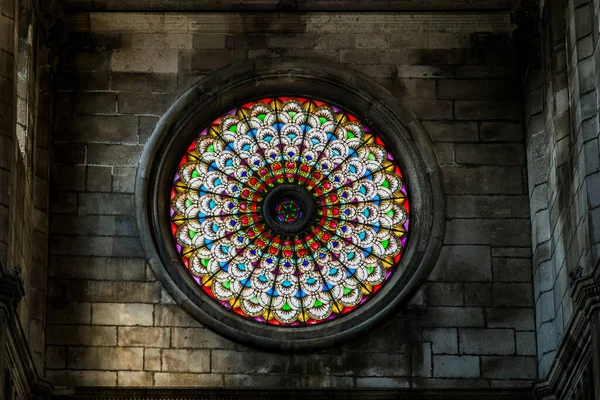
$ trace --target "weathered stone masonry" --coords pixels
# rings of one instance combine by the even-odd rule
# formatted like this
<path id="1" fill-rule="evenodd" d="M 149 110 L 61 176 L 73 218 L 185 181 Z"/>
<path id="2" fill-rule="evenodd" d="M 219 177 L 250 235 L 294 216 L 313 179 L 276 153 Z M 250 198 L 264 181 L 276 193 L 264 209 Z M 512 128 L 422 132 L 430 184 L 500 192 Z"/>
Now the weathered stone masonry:
<path id="1" fill-rule="evenodd" d="M 536 345 L 532 285 L 530 234 L 522 112 L 520 74 L 514 64 L 512 48 L 494 44 L 479 47 L 481 31 L 506 36 L 510 29 L 509 13 L 460 14 L 397 13 L 217 14 L 165 14 L 157 13 L 84 13 L 65 16 L 68 49 L 58 79 L 55 126 L 52 143 L 51 200 L 51 231 L 46 338 L 46 378 L 58 386 L 365 387 L 529 387 L 537 375 Z M 318 353 L 287 355 L 261 352 L 235 344 L 207 330 L 176 306 L 145 265 L 134 217 L 134 179 L 140 154 L 159 117 L 189 86 L 215 70 L 238 61 L 283 55 L 313 57 L 347 65 L 378 81 L 416 114 L 433 142 L 443 171 L 447 211 L 446 235 L 440 257 L 431 275 L 405 311 L 363 340 Z"/>

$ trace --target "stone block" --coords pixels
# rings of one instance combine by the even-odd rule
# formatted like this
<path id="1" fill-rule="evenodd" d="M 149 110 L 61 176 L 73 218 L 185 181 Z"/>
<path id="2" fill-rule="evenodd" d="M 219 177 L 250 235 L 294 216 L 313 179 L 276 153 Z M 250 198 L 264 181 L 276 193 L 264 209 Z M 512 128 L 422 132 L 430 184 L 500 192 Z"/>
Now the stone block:
<path id="1" fill-rule="evenodd" d="M 57 95 L 56 112 L 59 114 L 93 114 L 97 113 L 108 114 L 114 114 L 116 111 L 116 99 L 117 97 L 115 93 L 91 92 L 77 92 L 73 93 L 67 92 L 58 92 Z"/>
<path id="2" fill-rule="evenodd" d="M 592 29 L 592 15 L 589 3 L 588 5 L 574 9 L 574 14 L 575 30 L 576 38 L 579 39 L 589 35 Z"/>
<path id="3" fill-rule="evenodd" d="M 63 71 L 56 76 L 56 85 L 58 90 L 72 90 L 76 91 L 95 90 L 109 90 L 109 75 L 108 70 L 103 70 L 101 71 L 75 71 L 67 72 Z"/>
<path id="4" fill-rule="evenodd" d="M 537 353 L 535 332 L 516 332 L 516 354 L 518 355 L 535 356 Z"/>
<path id="5" fill-rule="evenodd" d="M 135 188 L 135 180 L 137 169 L 133 167 L 124 167 L 116 166 L 112 168 L 112 192 L 129 193 L 133 193 Z"/>
<path id="6" fill-rule="evenodd" d="M 86 187 L 87 191 L 110 192 L 112 185 L 112 167 L 89 166 L 87 169 L 87 180 Z"/>
<path id="7" fill-rule="evenodd" d="M 477 123 L 447 121 L 423 121 L 423 125 L 433 142 L 453 142 L 478 141 Z"/>
<path id="8" fill-rule="evenodd" d="M 453 111 L 452 102 L 450 101 L 422 99 L 405 99 L 403 102 L 420 120 L 434 120 L 451 119 Z"/>
<path id="9" fill-rule="evenodd" d="M 165 35 L 162 33 L 132 33 L 134 34 L 127 33 L 123 33 L 122 36 L 122 42 L 120 48 L 124 49 L 137 48 L 142 49 L 165 48 Z"/>
<path id="10" fill-rule="evenodd" d="M 133 116 L 118 115 L 112 116 L 78 116 L 70 115 L 58 117 L 58 128 L 55 134 L 56 139 L 76 143 L 84 143 L 97 141 L 104 142 L 137 142 L 137 117 Z"/>
<path id="11" fill-rule="evenodd" d="M 600 171 L 600 157 L 599 142 L 597 138 L 588 142 L 583 145 L 583 154 L 585 166 L 584 171 L 580 171 L 580 173 L 587 175 L 595 173 Z"/>
<path id="12" fill-rule="evenodd" d="M 143 146 L 135 144 L 98 144 L 94 143 L 87 146 L 88 150 L 87 155 L 88 163 L 106 165 L 128 165 L 137 166 L 139 162 L 143 148 Z"/>
<path id="13" fill-rule="evenodd" d="M 160 285 L 155 282 L 132 282 L 122 281 L 118 282 L 106 281 L 83 281 L 74 286 L 69 280 L 64 282 L 59 286 L 61 291 L 70 299 L 78 301 L 103 302 L 144 303 L 148 303 L 157 302 L 160 294 Z"/>
<path id="14" fill-rule="evenodd" d="M 469 281 L 491 281 L 492 277 L 490 247 L 488 246 L 443 246 L 435 266 L 429 278 L 434 281 L 454 281 L 458 282 Z"/>
<path id="15" fill-rule="evenodd" d="M 237 61 L 242 61 L 245 57 L 244 52 L 235 50 L 179 50 L 179 68 L 180 72 L 184 72 L 210 70 L 220 69 Z"/>
<path id="16" fill-rule="evenodd" d="M 456 158 L 456 163 L 467 165 L 525 165 L 525 147 L 521 144 L 506 144 L 457 144 L 455 148 Z"/>
<path id="17" fill-rule="evenodd" d="M 56 386 L 116 386 L 117 382 L 117 372 L 101 371 L 79 371 L 58 370 L 54 371 L 47 371 L 44 377 Z"/>
<path id="18" fill-rule="evenodd" d="M 175 49 L 120 49 L 112 52 L 111 57 L 111 70 L 114 72 L 139 72 L 170 73 L 177 73 L 179 64 L 178 55 L 179 50 Z"/>
<path id="19" fill-rule="evenodd" d="M 172 346 L 176 348 L 224 349 L 234 349 L 234 343 L 217 334 L 205 328 L 172 328 Z"/>
<path id="20" fill-rule="evenodd" d="M 127 194 L 107 193 L 82 193 L 79 197 L 79 205 L 78 210 L 80 215 L 98 214 L 109 215 L 133 215 L 134 213 L 133 196 Z"/>
<path id="21" fill-rule="evenodd" d="M 438 98 L 443 99 L 487 99 L 510 98 L 516 98 L 517 94 L 513 85 L 503 80 L 480 80 L 470 79 L 472 80 L 462 79 L 458 80 L 452 79 L 446 79 L 437 81 L 437 90 Z"/>
<path id="22" fill-rule="evenodd" d="M 393 50 L 387 51 L 382 54 L 382 62 L 386 62 L 386 56 L 393 53 L 395 51 L 404 53 L 401 60 L 395 62 L 396 64 L 400 62 L 404 64 L 434 66 L 439 65 L 456 65 L 464 63 L 465 58 L 463 49 L 402 49 L 400 50 Z"/>
<path id="23" fill-rule="evenodd" d="M 52 163 L 55 164 L 72 164 L 72 165 L 85 163 L 85 145 L 81 144 L 65 143 L 54 143 L 52 149 Z"/>
<path id="24" fill-rule="evenodd" d="M 171 93 L 175 91 L 177 86 L 177 75 L 172 73 L 153 73 L 131 72 L 116 72 L 111 75 L 111 89 L 122 92 L 162 93 Z"/>
<path id="25" fill-rule="evenodd" d="M 459 331 L 459 348 L 461 354 L 488 355 L 508 355 L 515 354 L 515 332 L 511 329 L 461 329 Z"/>
<path id="26" fill-rule="evenodd" d="M 536 300 L 536 320 L 539 322 L 537 323 L 551 321 L 555 318 L 555 309 L 554 294 L 551 289 L 549 291 L 541 293 L 539 299 Z"/>
<path id="27" fill-rule="evenodd" d="M 383 353 L 352 353 L 346 352 L 338 355 L 334 355 L 332 363 L 333 375 L 366 376 L 387 376 L 391 377 L 402 376 L 410 376 L 411 365 L 410 354 L 406 353 L 395 353 L 391 354 Z"/>
<path id="28" fill-rule="evenodd" d="M 91 303 L 60 302 L 56 301 L 57 302 L 49 302 L 47 309 L 47 324 L 89 324 L 91 320 Z M 63 300 L 61 299 L 51 299 L 54 300 Z"/>
<path id="29" fill-rule="evenodd" d="M 486 316 L 487 327 L 492 328 L 513 328 L 517 330 L 534 330 L 535 328 L 533 308 L 486 308 L 485 312 Z"/>
<path id="30" fill-rule="evenodd" d="M 86 184 L 86 168 L 83 166 L 68 166 L 64 165 L 62 166 L 56 165 L 52 167 L 51 178 L 51 185 L 54 190 L 75 191 L 84 191 Z"/>
<path id="31" fill-rule="evenodd" d="M 429 329 L 423 329 L 421 335 L 422 340 L 429 342 L 431 342 L 431 346 L 433 354 L 458 354 L 458 340 L 457 329 L 453 328 L 431 328 Z"/>
<path id="32" fill-rule="evenodd" d="M 340 52 L 340 61 L 343 63 L 368 64 L 380 64 L 382 51 L 377 49 L 341 49 Z"/>
<path id="33" fill-rule="evenodd" d="M 181 327 L 200 327 L 201 325 L 181 308 L 179 305 L 157 305 L 155 309 L 154 318 L 154 325 L 158 326 Z"/>
<path id="34" fill-rule="evenodd" d="M 464 283 L 464 290 L 465 306 L 492 306 L 492 296 L 491 283 L 478 283 Z"/>
<path id="35" fill-rule="evenodd" d="M 144 254 L 138 237 L 132 237 L 84 236 L 79 237 L 54 235 L 51 239 L 51 255 L 95 256 L 136 257 L 143 257 Z"/>
<path id="36" fill-rule="evenodd" d="M 425 300 L 425 304 L 428 306 L 460 306 L 464 304 L 463 293 L 464 291 L 462 283 L 427 282 L 423 285 L 423 289 Z"/>
<path id="37" fill-rule="evenodd" d="M 406 345 L 407 339 L 404 334 L 409 332 L 409 326 L 406 318 L 392 318 L 384 324 L 371 332 L 369 342 L 359 339 L 342 346 L 342 351 L 355 352 L 386 352 L 391 353 L 406 352 Z"/>
<path id="38" fill-rule="evenodd" d="M 410 386 L 410 381 L 408 378 L 390 377 L 356 377 L 356 388 L 388 389 L 407 388 L 411 387 Z M 346 385 L 341 387 L 347 387 Z"/>
<path id="39" fill-rule="evenodd" d="M 456 78 L 507 78 L 516 76 L 516 70 L 512 66 L 496 65 L 463 65 L 455 67 Z"/>
<path id="40" fill-rule="evenodd" d="M 63 67 L 65 71 L 74 71 L 78 72 L 85 71 L 104 71 L 108 70 L 108 65 L 109 53 L 105 51 L 98 52 L 96 51 L 79 51 L 73 53 L 66 58 Z"/>
<path id="41" fill-rule="evenodd" d="M 282 34 L 275 33 L 267 35 L 266 40 L 266 44 L 268 48 L 300 49 L 309 49 L 314 47 L 315 37 L 311 35 L 305 34 L 301 35 L 291 34 Z M 225 46 L 224 39 L 222 48 L 226 47 Z"/>
<path id="42" fill-rule="evenodd" d="M 433 377 L 456 378 L 477 378 L 480 376 L 479 357 L 471 356 L 433 355 Z"/>
<path id="43" fill-rule="evenodd" d="M 139 143 L 146 143 L 148 139 L 153 131 L 157 123 L 159 118 L 154 116 L 139 116 Z"/>
<path id="44" fill-rule="evenodd" d="M 153 324 L 153 310 L 154 308 L 152 304 L 116 303 L 93 303 L 92 324 L 99 325 L 120 325 L 129 326 L 136 325 L 149 326 Z"/>
<path id="45" fill-rule="evenodd" d="M 531 260 L 527 258 L 495 258 L 492 259 L 493 277 L 494 281 L 521 282 L 532 282 L 532 273 Z"/>
<path id="46" fill-rule="evenodd" d="M 119 371 L 117 374 L 118 383 L 117 386 L 130 387 L 149 387 L 153 385 L 153 376 L 150 372 Z"/>
<path id="47" fill-rule="evenodd" d="M 453 32 L 449 33 L 445 32 L 428 32 L 428 47 L 436 49 L 459 48 L 467 48 L 471 47 L 471 35 L 467 33 L 457 33 Z"/>
<path id="48" fill-rule="evenodd" d="M 448 167 L 443 170 L 442 176 L 445 190 L 449 194 L 474 194 L 478 195 L 491 194 L 524 194 L 522 171 L 522 167 L 506 167 L 498 166 L 494 167 L 482 166 L 477 167 Z"/>
<path id="49" fill-rule="evenodd" d="M 442 78 L 450 78 L 454 76 L 454 74 L 452 66 L 426 66 L 414 65 L 400 64 L 402 65 L 397 65 L 398 75 L 399 78 L 431 78 L 435 79 Z"/>
<path id="50" fill-rule="evenodd" d="M 419 319 L 415 323 L 422 327 L 450 328 L 459 327 L 482 327 L 485 325 L 483 309 L 478 307 L 428 307 L 424 310 L 418 310 Z M 411 310 L 411 313 L 417 313 Z"/>
<path id="51" fill-rule="evenodd" d="M 172 104 L 174 100 L 172 94 L 142 93 L 119 93 L 118 98 L 119 112 L 125 114 L 141 114 L 162 115 Z"/>
<path id="52" fill-rule="evenodd" d="M 50 221 L 50 231 L 53 233 L 64 234 L 112 236 L 133 236 L 137 235 L 137 229 L 134 217 L 130 216 L 96 215 L 77 216 L 73 215 L 54 215 Z"/>
<path id="53" fill-rule="evenodd" d="M 60 279 L 81 279 L 100 280 L 119 281 L 123 280 L 128 281 L 145 281 L 145 263 L 143 258 L 122 258 L 112 257 L 108 258 L 98 257 L 56 256 L 52 256 L 50 260 L 48 276 Z"/>
<path id="54" fill-rule="evenodd" d="M 481 359 L 481 375 L 486 378 L 505 379 L 535 379 L 537 376 L 537 365 L 535 357 L 521 357 L 483 356 Z"/>
<path id="55" fill-rule="evenodd" d="M 45 349 L 45 367 L 50 370 L 55 369 L 66 369 L 67 354 L 66 347 L 47 346 Z"/>
<path id="56" fill-rule="evenodd" d="M 203 374 L 181 373 L 168 373 L 158 372 L 154 374 L 154 384 L 158 387 L 223 387 L 223 375 L 217 374 Z"/>
<path id="57" fill-rule="evenodd" d="M 117 343 L 117 331 L 116 327 L 93 326 L 53 325 L 49 325 L 46 329 L 46 339 L 47 343 L 52 345 L 89 346 L 115 346 Z"/>
<path id="58" fill-rule="evenodd" d="M 443 166 L 446 165 L 455 165 L 455 155 L 454 153 L 455 145 L 451 143 L 434 143 L 434 147 L 438 160 L 439 164 Z"/>
<path id="59" fill-rule="evenodd" d="M 494 283 L 492 286 L 492 297 L 494 306 L 523 307 L 531 307 L 533 304 L 533 297 L 532 288 L 530 283 Z"/>
<path id="60" fill-rule="evenodd" d="M 370 48 L 381 49 L 390 47 L 391 36 L 383 34 L 354 34 L 355 40 L 355 48 Z"/>
<path id="61" fill-rule="evenodd" d="M 353 48 L 355 44 L 355 39 L 354 35 L 349 34 L 345 33 L 324 33 L 316 36 L 315 41 L 315 48 L 320 49 L 343 49 L 341 48 L 349 49 Z"/>
<path id="62" fill-rule="evenodd" d="M 286 373 L 288 362 L 285 355 L 271 353 L 239 352 L 227 350 L 213 350 L 211 353 L 211 371 L 218 373 L 258 373 L 262 374 L 277 373 Z"/>
<path id="63" fill-rule="evenodd" d="M 449 218 L 528 218 L 529 214 L 528 209 L 529 201 L 526 195 L 519 196 L 485 195 L 487 196 L 473 195 L 448 195 L 446 205 L 446 216 Z"/>
<path id="64" fill-rule="evenodd" d="M 170 347 L 170 332 L 169 328 L 145 327 L 119 327 L 118 332 L 118 346 L 133 346 L 156 347 Z"/>
<path id="65" fill-rule="evenodd" d="M 553 351 L 557 348 L 560 336 L 553 321 L 541 323 L 537 332 L 537 354 L 545 354 Z"/>
<path id="66" fill-rule="evenodd" d="M 491 245 L 506 246 L 518 246 L 529 243 L 530 239 L 530 225 L 526 219 L 519 220 L 501 219 L 455 219 L 447 222 L 445 234 L 444 243 L 451 244 Z"/>
<path id="67" fill-rule="evenodd" d="M 481 141 L 506 142 L 523 142 L 524 132 L 523 126 L 521 123 L 507 122 L 482 122 L 480 125 L 480 135 Z"/>
<path id="68" fill-rule="evenodd" d="M 71 369 L 80 369 L 84 370 L 88 369 L 97 370 L 141 370 L 143 366 L 143 348 L 105 347 L 69 347 L 68 352 L 68 367 Z"/>
<path id="69" fill-rule="evenodd" d="M 206 350 L 180 350 L 166 349 L 162 351 L 162 371 L 179 372 L 210 372 L 211 368 L 211 362 L 210 351 Z"/>
<path id="70" fill-rule="evenodd" d="M 161 350 L 157 348 L 144 348 L 144 370 L 149 371 L 161 371 Z"/>
<path id="71" fill-rule="evenodd" d="M 428 79 L 396 79 L 395 77 L 392 79 L 379 80 L 380 83 L 394 94 L 401 98 L 405 98 L 409 97 L 416 98 L 424 98 L 435 99 L 435 81 Z"/>
<path id="72" fill-rule="evenodd" d="M 193 44 L 193 33 L 173 33 L 167 32 L 165 35 L 165 47 L 175 49 L 191 49 Z"/>
<path id="73" fill-rule="evenodd" d="M 486 100 L 459 100 L 455 102 L 454 114 L 457 120 L 488 120 L 499 119 L 517 121 L 522 120 L 522 105 L 516 101 L 504 102 L 497 100 L 490 101 Z"/>
<path id="74" fill-rule="evenodd" d="M 411 353 L 412 369 L 412 376 L 428 377 L 432 376 L 432 345 L 429 343 L 419 343 L 414 345 Z"/>

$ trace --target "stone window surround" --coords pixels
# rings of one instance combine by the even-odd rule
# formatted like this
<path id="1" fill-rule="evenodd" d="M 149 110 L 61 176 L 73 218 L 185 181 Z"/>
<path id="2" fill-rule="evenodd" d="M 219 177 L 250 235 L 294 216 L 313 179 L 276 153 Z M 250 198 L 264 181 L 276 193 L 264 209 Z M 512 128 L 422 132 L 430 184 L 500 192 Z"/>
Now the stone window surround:
<path id="1" fill-rule="evenodd" d="M 157 124 L 141 158 L 136 179 L 135 197 L 138 227 L 148 264 L 176 302 L 207 327 L 231 339 L 270 350 L 315 350 L 354 338 L 365 333 L 375 325 L 382 322 L 401 305 L 407 303 L 431 270 L 438 255 L 444 235 L 444 201 L 440 172 L 436 156 L 426 132 L 415 116 L 382 87 L 357 72 L 336 64 L 329 64 L 321 60 L 283 58 L 278 60 L 258 61 L 235 64 L 215 73 L 192 87 L 174 103 Z M 274 93 L 304 95 L 322 99 L 344 106 L 389 140 L 400 160 L 401 167 L 411 189 L 411 233 L 402 263 L 408 272 L 393 276 L 376 297 L 346 318 L 308 328 L 276 328 L 258 325 L 240 318 L 204 298 L 199 289 L 181 267 L 173 246 L 168 245 L 172 239 L 169 231 L 168 216 L 169 190 L 176 165 L 192 138 L 222 112 L 250 99 L 268 97 Z"/>

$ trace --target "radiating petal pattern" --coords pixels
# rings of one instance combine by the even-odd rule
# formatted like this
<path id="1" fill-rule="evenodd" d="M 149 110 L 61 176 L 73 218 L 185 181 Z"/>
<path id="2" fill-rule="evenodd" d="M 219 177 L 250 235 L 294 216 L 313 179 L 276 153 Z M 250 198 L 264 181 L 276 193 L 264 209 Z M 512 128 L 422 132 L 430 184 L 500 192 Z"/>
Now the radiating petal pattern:
<path id="1" fill-rule="evenodd" d="M 200 133 L 181 160 L 172 186 L 170 209 L 172 233 L 180 260 L 207 296 L 238 315 L 263 324 L 300 327 L 323 323 L 347 314 L 375 296 L 393 273 L 398 273 L 399 260 L 405 247 L 409 226 L 409 204 L 406 185 L 397 162 L 379 137 L 352 115 L 337 107 L 312 99 L 293 97 L 276 97 L 247 103 L 225 114 Z M 285 187 L 288 194 L 266 201 Z"/>

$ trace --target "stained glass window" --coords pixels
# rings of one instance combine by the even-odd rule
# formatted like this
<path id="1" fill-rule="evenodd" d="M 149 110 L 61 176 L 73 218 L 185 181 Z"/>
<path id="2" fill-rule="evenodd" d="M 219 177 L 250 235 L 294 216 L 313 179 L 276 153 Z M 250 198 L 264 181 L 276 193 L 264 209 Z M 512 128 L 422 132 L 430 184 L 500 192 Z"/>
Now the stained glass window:
<path id="1" fill-rule="evenodd" d="M 342 317 L 373 298 L 396 270 L 406 244 L 409 225 L 409 205 L 407 187 L 398 164 L 380 137 L 354 116 L 341 108 L 315 99 L 295 97 L 277 97 L 248 102 L 226 113 L 198 134 L 179 163 L 171 191 L 170 214 L 172 234 L 180 260 L 203 292 L 224 308 L 245 318 L 264 324 L 299 327 L 323 323 Z"/>

